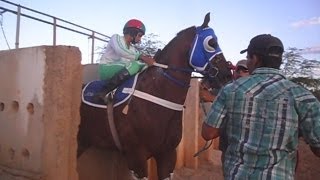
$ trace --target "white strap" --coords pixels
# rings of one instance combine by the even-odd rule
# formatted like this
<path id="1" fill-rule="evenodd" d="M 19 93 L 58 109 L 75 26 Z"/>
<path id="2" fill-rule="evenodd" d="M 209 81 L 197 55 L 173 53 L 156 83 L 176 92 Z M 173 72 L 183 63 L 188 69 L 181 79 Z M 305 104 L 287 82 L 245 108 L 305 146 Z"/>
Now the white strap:
<path id="1" fill-rule="evenodd" d="M 167 69 L 168 67 L 168 65 L 160 64 L 155 62 L 154 64 L 153 62 L 153 66 L 161 67 L 162 68 Z"/>
<path id="2" fill-rule="evenodd" d="M 122 92 L 125 93 L 131 94 L 142 99 L 144 99 L 146 100 L 154 103 L 165 107 L 174 110 L 179 111 L 183 111 L 184 107 L 183 105 L 171 102 L 154 96 L 138 90 L 136 90 L 129 88 L 124 88 Z"/>

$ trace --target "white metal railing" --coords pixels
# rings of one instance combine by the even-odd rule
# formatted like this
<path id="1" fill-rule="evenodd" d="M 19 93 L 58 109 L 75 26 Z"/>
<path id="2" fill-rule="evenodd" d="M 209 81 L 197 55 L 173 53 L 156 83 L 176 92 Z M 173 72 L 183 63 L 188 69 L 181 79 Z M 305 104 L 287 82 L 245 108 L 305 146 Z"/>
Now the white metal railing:
<path id="1" fill-rule="evenodd" d="M 103 34 L 76 24 L 70 22 L 41 12 L 39 11 L 34 10 L 30 8 L 16 4 L 6 0 L 0 0 L 1 1 L 7 4 L 13 5 L 17 8 L 16 10 L 8 9 L 10 8 L 0 6 L 0 15 L 6 12 L 9 12 L 17 15 L 16 27 L 15 44 L 15 48 L 19 48 L 20 30 L 20 24 L 21 16 L 22 16 L 54 26 L 53 27 L 53 43 L 54 47 L 56 44 L 57 30 L 56 32 L 57 27 L 60 28 L 64 29 L 80 34 L 84 35 L 91 39 L 91 63 L 95 62 L 94 61 L 94 50 L 95 40 L 99 40 L 104 42 L 108 42 L 110 38 L 109 36 Z M 28 12 L 32 12 L 34 13 L 52 18 L 52 22 L 27 14 Z M 68 27 L 59 24 L 59 22 L 62 22 L 72 27 Z M 82 30 L 76 30 L 72 28 L 73 27 L 76 27 Z M 23 10 L 27 11 L 22 13 L 22 9 Z"/>

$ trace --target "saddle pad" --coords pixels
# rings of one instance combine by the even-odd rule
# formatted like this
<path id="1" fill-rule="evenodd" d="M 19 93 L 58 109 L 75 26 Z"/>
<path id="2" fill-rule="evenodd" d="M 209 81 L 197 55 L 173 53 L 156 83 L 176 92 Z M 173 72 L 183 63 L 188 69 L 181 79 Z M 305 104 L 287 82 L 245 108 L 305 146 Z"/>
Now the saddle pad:
<path id="1" fill-rule="evenodd" d="M 107 108 L 106 104 L 104 102 L 101 98 L 97 98 L 95 95 L 103 91 L 107 87 L 108 83 L 105 82 L 107 81 L 99 80 L 95 80 L 97 81 L 92 81 L 86 84 L 82 91 L 82 102 L 86 104 L 94 107 L 103 108 Z M 130 88 L 134 89 L 136 85 L 137 77 L 138 79 L 138 74 L 136 74 L 136 75 L 130 78 L 121 85 L 115 90 L 114 97 L 114 107 L 118 106 L 123 103 L 130 98 L 130 94 L 128 93 L 124 93 L 122 92 L 124 88 Z"/>

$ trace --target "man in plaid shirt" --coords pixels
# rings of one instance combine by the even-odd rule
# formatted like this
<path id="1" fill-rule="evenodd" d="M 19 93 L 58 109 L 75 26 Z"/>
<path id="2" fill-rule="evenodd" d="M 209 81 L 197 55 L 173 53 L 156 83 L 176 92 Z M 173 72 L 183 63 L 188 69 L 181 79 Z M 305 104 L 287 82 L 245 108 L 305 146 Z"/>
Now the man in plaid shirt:
<path id="1" fill-rule="evenodd" d="M 284 49 L 281 40 L 268 34 L 263 34 L 255 37 L 251 40 L 247 49 L 240 52 L 242 53 L 247 52 L 247 63 L 248 69 L 251 75 L 247 77 L 241 78 L 225 86 L 219 93 L 212 105 L 211 110 L 207 118 L 202 127 L 202 137 L 206 140 L 210 140 L 219 136 L 221 131 L 226 131 L 227 137 L 227 147 L 222 158 L 224 175 L 225 179 L 294 179 L 298 144 L 298 132 L 300 131 L 305 141 L 309 144 L 311 149 L 316 156 L 320 157 L 320 103 L 311 93 L 302 87 L 286 79 L 279 69 L 282 62 L 282 56 Z"/>

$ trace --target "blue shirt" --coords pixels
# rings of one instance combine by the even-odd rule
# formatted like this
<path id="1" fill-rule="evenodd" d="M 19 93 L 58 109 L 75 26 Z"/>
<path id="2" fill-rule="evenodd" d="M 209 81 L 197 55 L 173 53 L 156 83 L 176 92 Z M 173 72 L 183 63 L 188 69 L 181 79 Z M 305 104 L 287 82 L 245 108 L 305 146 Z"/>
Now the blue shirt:
<path id="1" fill-rule="evenodd" d="M 294 179 L 294 172 L 296 164 L 296 152 L 298 144 L 298 128 L 299 128 L 306 142 L 311 146 L 316 147 L 320 147 L 320 103 L 311 93 L 302 87 L 288 80 L 281 74 L 279 70 L 271 68 L 259 68 L 255 70 L 251 76 L 241 78 L 232 83 L 225 86 L 219 93 L 212 105 L 211 110 L 205 123 L 216 128 L 225 127 L 228 143 L 224 158 L 223 165 L 225 179 Z"/>

